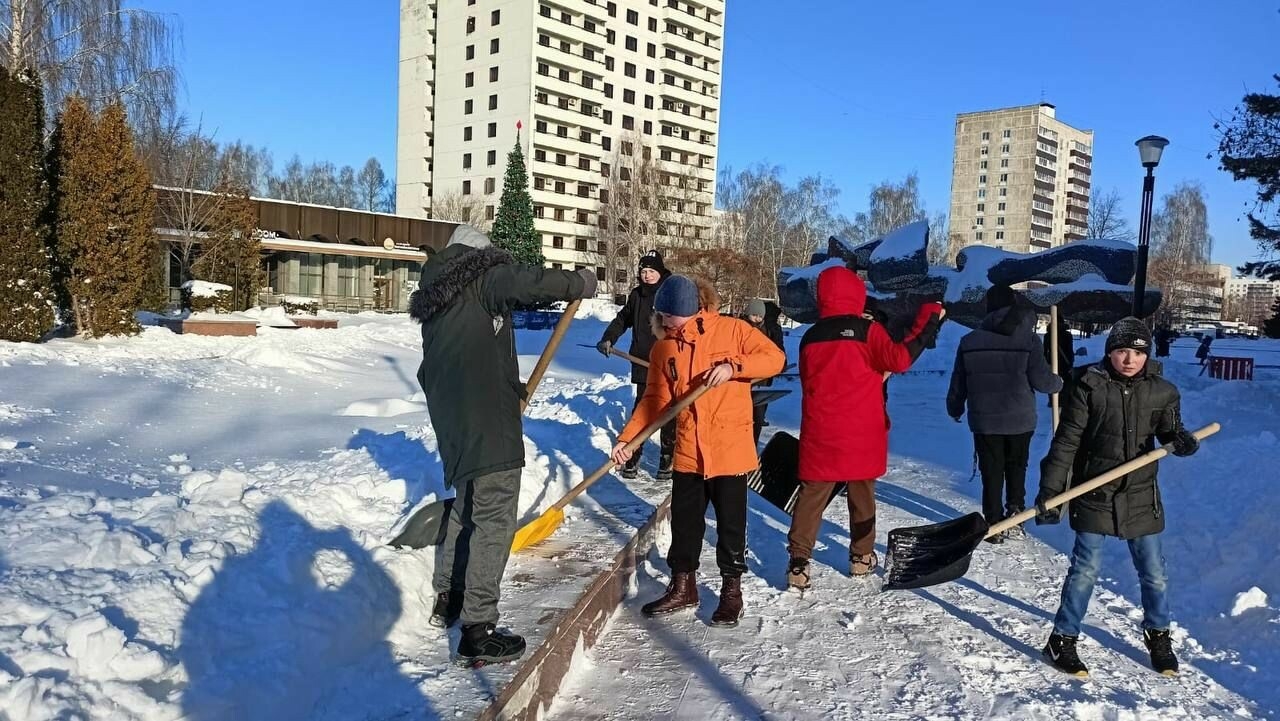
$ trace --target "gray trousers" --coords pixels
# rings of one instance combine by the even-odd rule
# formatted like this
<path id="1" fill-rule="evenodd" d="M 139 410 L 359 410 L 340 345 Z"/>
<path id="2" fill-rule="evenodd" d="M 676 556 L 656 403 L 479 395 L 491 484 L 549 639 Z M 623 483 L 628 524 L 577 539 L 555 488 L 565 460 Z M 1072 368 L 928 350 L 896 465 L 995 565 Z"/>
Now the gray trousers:
<path id="1" fill-rule="evenodd" d="M 522 468 L 518 468 L 485 475 L 457 484 L 457 495 L 448 519 L 444 542 L 438 545 L 433 585 L 436 593 L 447 593 L 460 589 L 464 591 L 461 619 L 463 625 L 497 622 L 500 586 L 516 529 L 517 510 Z"/>

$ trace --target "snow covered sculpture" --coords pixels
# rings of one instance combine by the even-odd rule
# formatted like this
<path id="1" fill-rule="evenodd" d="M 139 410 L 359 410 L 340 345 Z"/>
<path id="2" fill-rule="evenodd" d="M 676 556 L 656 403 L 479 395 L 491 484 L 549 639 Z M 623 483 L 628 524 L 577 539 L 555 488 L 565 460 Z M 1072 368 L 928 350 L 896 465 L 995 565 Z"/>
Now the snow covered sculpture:
<path id="1" fill-rule="evenodd" d="M 927 262 L 928 223 L 921 221 L 904 226 L 877 240 L 857 245 L 833 235 L 826 253 L 814 254 L 810 266 L 781 268 L 777 279 L 780 304 L 787 315 L 800 322 L 811 322 L 817 318 L 814 294 L 817 275 L 826 268 L 841 265 L 866 273 L 872 305 L 889 318 L 892 331 L 895 319 L 912 316 L 916 307 L 925 300 L 943 300 L 950 318 L 972 328 L 979 324 L 985 313 L 984 296 L 991 285 L 1029 283 L 1034 287 L 1019 292 L 1036 310 L 1046 313 L 1051 305 L 1058 305 L 1061 316 L 1068 321 L 1108 324 L 1131 313 L 1133 288 L 1128 284 L 1134 273 L 1136 249 L 1131 243 L 1102 239 L 1078 241 L 1036 253 L 1019 254 L 986 246 L 968 246 L 958 253 L 955 268 L 932 266 Z M 1160 290 L 1148 287 L 1143 309 L 1152 314 L 1161 302 Z"/>

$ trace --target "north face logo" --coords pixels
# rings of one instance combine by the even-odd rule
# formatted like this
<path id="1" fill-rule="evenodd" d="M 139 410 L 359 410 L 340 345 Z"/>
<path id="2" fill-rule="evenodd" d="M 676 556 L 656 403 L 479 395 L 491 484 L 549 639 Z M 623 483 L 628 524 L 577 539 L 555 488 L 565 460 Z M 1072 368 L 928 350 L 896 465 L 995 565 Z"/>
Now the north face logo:
<path id="1" fill-rule="evenodd" d="M 1142 348 L 1148 345 L 1147 340 L 1139 338 L 1134 340 L 1133 344 L 1135 348 Z"/>
<path id="2" fill-rule="evenodd" d="M 858 334 L 853 330 L 848 329 L 840 331 L 840 335 L 844 337 L 855 338 Z"/>

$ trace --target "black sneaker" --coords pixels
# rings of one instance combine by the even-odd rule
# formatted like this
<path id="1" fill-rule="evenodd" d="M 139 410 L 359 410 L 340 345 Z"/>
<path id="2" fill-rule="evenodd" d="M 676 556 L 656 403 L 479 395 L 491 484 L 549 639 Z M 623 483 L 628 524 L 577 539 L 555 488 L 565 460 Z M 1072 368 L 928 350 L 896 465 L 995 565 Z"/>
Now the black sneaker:
<path id="1" fill-rule="evenodd" d="M 463 599 L 463 593 L 443 592 L 437 595 L 428 621 L 430 625 L 439 628 L 450 628 L 457 622 L 460 616 Z"/>
<path id="2" fill-rule="evenodd" d="M 1002 544 L 1005 542 L 1008 531 L 1003 531 L 999 533 L 985 538 L 984 541 L 991 544 Z"/>
<path id="3" fill-rule="evenodd" d="M 478 668 L 491 663 L 501 663 L 516 660 L 524 654 L 527 646 L 523 637 L 498 629 L 491 622 L 463 626 L 461 640 L 458 647 L 457 660 L 460 665 Z"/>
<path id="4" fill-rule="evenodd" d="M 1160 673 L 1167 676 L 1176 676 L 1178 672 L 1178 661 L 1172 649 L 1170 630 L 1146 629 L 1144 633 L 1144 640 L 1149 652 L 1153 668 Z"/>
<path id="5" fill-rule="evenodd" d="M 1027 534 L 1024 525 L 1017 525 L 1005 530 L 1005 536 L 1006 540 L 1013 541 L 1024 540 Z M 1021 506 L 1007 506 L 1005 518 L 1008 519 L 1026 510 Z"/>
<path id="6" fill-rule="evenodd" d="M 638 477 L 638 467 L 625 464 L 621 470 L 620 474 L 623 479 L 634 479 Z"/>
<path id="7" fill-rule="evenodd" d="M 1052 633 L 1042 653 L 1046 661 L 1062 672 L 1081 678 L 1087 678 L 1089 674 L 1088 669 L 1079 659 L 1076 648 L 1078 637 L 1064 635 Z"/>
<path id="8" fill-rule="evenodd" d="M 673 456 L 663 454 L 660 458 L 658 470 L 656 476 L 656 480 L 671 480 L 673 473 Z"/>

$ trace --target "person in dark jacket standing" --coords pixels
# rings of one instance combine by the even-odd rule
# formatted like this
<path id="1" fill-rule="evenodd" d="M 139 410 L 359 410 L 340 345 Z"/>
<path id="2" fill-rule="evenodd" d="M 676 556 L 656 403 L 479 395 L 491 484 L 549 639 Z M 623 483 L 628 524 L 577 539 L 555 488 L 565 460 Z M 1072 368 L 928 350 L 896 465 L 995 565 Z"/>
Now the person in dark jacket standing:
<path id="1" fill-rule="evenodd" d="M 1206 334 L 1201 338 L 1200 343 L 1195 353 L 1195 357 L 1201 362 L 1199 364 L 1203 366 L 1207 363 L 1211 353 L 1211 345 L 1213 340 L 1212 336 Z"/>
<path id="2" fill-rule="evenodd" d="M 926 348 L 933 346 L 944 311 L 939 303 L 924 303 L 902 343 L 895 343 L 881 324 L 865 319 L 866 289 L 862 280 L 849 268 L 835 267 L 822 271 L 817 280 L 818 321 L 804 334 L 800 346 L 800 376 L 802 388 L 802 413 L 797 476 L 801 481 L 788 536 L 789 563 L 787 575 L 789 586 L 802 589 L 809 587 L 809 564 L 822 516 L 832 494 L 832 483 L 845 483 L 851 520 L 850 573 L 855 576 L 866 576 L 875 570 L 878 559 L 873 550 L 875 531 L 875 480 L 887 471 L 889 421 L 884 398 L 885 379 L 889 373 L 905 372 Z"/>
<path id="3" fill-rule="evenodd" d="M 763 333 L 781 350 L 785 353 L 784 336 L 779 320 L 781 313 L 780 307 L 774 302 L 761 299 L 754 299 L 748 304 L 743 317 L 750 325 Z M 761 403 L 753 407 L 753 430 L 754 438 L 757 444 L 764 426 L 768 403 Z M 772 379 L 766 379 L 757 383 L 756 387 L 766 387 L 772 385 Z"/>
<path id="4" fill-rule="evenodd" d="M 1018 306 L 1016 294 L 1007 286 L 993 286 L 986 295 L 988 312 L 979 328 L 965 335 L 958 346 L 946 402 L 948 414 L 958 422 L 967 409 L 969 428 L 973 434 L 983 486 L 983 513 L 988 523 L 992 525 L 1025 509 L 1025 480 L 1031 439 L 1037 424 L 1036 392 L 1053 393 L 1062 390 L 1062 380 L 1054 375 L 1041 353 L 1041 344 L 1035 333 L 1035 314 L 1030 308 Z M 1008 537 L 1007 532 L 986 539 L 993 543 L 1001 543 Z"/>
<path id="5" fill-rule="evenodd" d="M 662 282 L 671 275 L 658 251 L 653 249 L 640 258 L 638 272 L 639 284 L 631 290 L 623 307 L 606 328 L 596 348 L 608 358 L 613 347 L 627 330 L 631 330 L 631 342 L 628 352 L 635 357 L 648 361 L 655 339 L 651 321 L 655 294 Z M 674 422 L 660 430 L 660 455 L 657 480 L 670 480 L 672 473 L 673 450 L 676 436 Z M 636 390 L 634 410 L 644 395 L 646 389 L 647 367 L 632 363 L 631 378 Z M 642 450 L 638 450 L 623 467 L 621 474 L 623 478 L 631 479 L 637 476 Z"/>
<path id="6" fill-rule="evenodd" d="M 1114 324 L 1107 339 L 1103 362 L 1083 368 L 1065 407 L 1048 454 L 1042 462 L 1037 523 L 1058 523 L 1062 509 L 1046 509 L 1043 502 L 1065 491 L 1069 484 L 1084 482 L 1154 449 L 1156 440 L 1180 457 L 1196 453 L 1200 441 L 1183 427 L 1178 389 L 1162 377 L 1159 361 L 1147 360 L 1152 341 L 1149 329 L 1140 319 L 1129 317 Z M 1166 595 L 1168 582 L 1159 538 L 1166 522 L 1157 481 L 1157 463 L 1151 463 L 1076 499 L 1069 503 L 1070 525 L 1077 534 L 1053 629 L 1044 651 L 1047 660 L 1062 671 L 1082 677 L 1089 673 L 1075 651 L 1079 633 L 1101 565 L 1103 541 L 1110 536 L 1127 540 L 1140 583 L 1144 616 L 1142 625 L 1153 668 L 1167 675 L 1177 674 L 1178 664 L 1170 642 L 1170 614 Z"/>
<path id="7" fill-rule="evenodd" d="M 488 236 L 464 224 L 455 230 L 446 248 L 423 266 L 419 288 L 411 298 L 410 315 L 422 324 L 423 360 L 418 372 L 444 467 L 445 481 L 457 494 L 448 519 L 445 539 L 437 549 L 434 584 L 437 597 L 430 622 L 445 627 L 460 618 L 463 625 L 458 657 L 467 663 L 511 661 L 523 654 L 526 645 L 521 637 L 496 628 L 500 584 L 514 537 L 524 449 L 520 405 L 527 391 L 519 378 L 511 313 L 515 306 L 592 297 L 597 287 L 593 271 L 563 271 L 515 264 L 510 253 L 491 246 Z"/>

